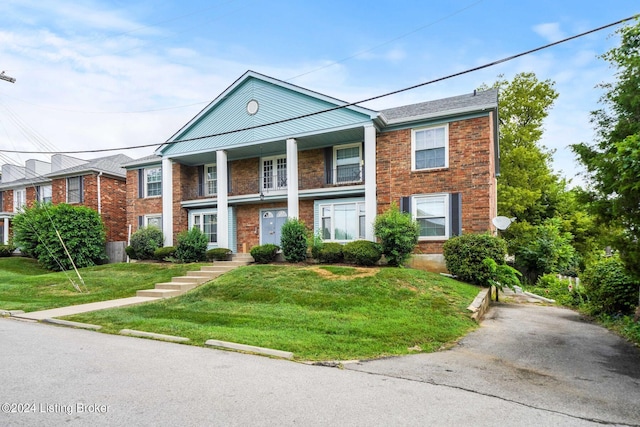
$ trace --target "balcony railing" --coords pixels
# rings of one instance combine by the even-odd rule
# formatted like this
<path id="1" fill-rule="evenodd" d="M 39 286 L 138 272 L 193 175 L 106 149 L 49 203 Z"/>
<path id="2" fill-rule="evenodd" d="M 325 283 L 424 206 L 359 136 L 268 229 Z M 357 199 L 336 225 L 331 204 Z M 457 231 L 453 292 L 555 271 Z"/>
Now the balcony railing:
<path id="1" fill-rule="evenodd" d="M 352 185 L 364 184 L 364 168 L 358 165 L 346 165 L 318 174 L 314 174 L 299 176 L 298 190 L 306 190 L 322 188 L 329 188 Z M 288 189 L 288 184 L 286 176 L 275 176 L 257 177 L 254 179 L 231 179 L 229 195 L 232 196 L 256 194 L 262 194 L 267 195 L 276 192 L 284 192 Z"/>

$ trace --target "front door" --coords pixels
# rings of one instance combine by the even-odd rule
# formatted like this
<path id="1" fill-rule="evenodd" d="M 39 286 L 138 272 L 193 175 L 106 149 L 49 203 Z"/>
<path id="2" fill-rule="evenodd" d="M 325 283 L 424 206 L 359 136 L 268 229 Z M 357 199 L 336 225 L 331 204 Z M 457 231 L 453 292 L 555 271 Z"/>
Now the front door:
<path id="1" fill-rule="evenodd" d="M 281 235 L 281 229 L 287 218 L 287 210 L 283 209 L 277 209 L 275 210 L 265 210 L 261 211 L 261 244 L 265 244 L 269 243 L 273 244 L 280 245 Z"/>

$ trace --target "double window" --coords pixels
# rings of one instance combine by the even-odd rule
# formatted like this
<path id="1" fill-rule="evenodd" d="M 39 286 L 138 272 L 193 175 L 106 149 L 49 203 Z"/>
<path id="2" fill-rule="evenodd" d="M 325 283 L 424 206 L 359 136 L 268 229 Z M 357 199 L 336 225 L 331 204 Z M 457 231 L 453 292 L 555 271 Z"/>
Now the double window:
<path id="1" fill-rule="evenodd" d="M 83 176 L 78 176 L 74 177 L 67 178 L 67 203 L 73 204 L 74 203 L 83 203 Z"/>
<path id="2" fill-rule="evenodd" d="M 345 183 L 362 182 L 361 166 L 362 162 L 361 143 L 356 144 L 352 144 L 339 146 L 334 147 L 334 162 L 335 166 L 334 177 L 334 182 L 337 184 Z"/>
<path id="3" fill-rule="evenodd" d="M 162 169 L 159 167 L 155 168 L 150 168 L 144 169 L 144 183 L 145 197 L 152 197 L 161 196 L 162 192 Z"/>
<path id="4" fill-rule="evenodd" d="M 195 212 L 191 214 L 191 227 L 200 229 L 207 238 L 208 244 L 213 244 L 217 243 L 217 212 Z"/>
<path id="5" fill-rule="evenodd" d="M 14 198 L 13 200 L 14 204 L 13 209 L 14 207 L 14 212 L 20 212 L 22 209 L 26 204 L 26 189 L 24 188 L 22 189 L 16 189 L 12 192 L 14 192 Z"/>
<path id="6" fill-rule="evenodd" d="M 343 242 L 355 240 L 364 239 L 366 231 L 365 216 L 365 206 L 363 202 L 338 203 L 323 203 L 319 205 L 320 224 L 321 234 L 324 241 L 332 241 Z"/>
<path id="7" fill-rule="evenodd" d="M 432 127 L 412 130 L 412 169 L 413 171 L 448 167 L 448 125 L 441 125 Z"/>
<path id="8" fill-rule="evenodd" d="M 275 156 L 277 157 L 264 158 L 262 161 L 262 176 L 261 189 L 265 191 L 274 190 L 287 190 L 287 161 L 286 156 Z"/>

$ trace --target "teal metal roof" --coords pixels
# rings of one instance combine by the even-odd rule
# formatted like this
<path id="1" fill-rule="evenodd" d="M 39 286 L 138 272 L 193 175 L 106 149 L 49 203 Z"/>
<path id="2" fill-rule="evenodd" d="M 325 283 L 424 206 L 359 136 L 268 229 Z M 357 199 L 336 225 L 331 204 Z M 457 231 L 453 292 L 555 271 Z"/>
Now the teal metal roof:
<path id="1" fill-rule="evenodd" d="M 280 140 L 313 133 L 358 126 L 369 123 L 378 116 L 377 112 L 362 107 L 352 106 L 277 124 L 236 132 L 224 134 L 228 132 L 280 121 L 333 108 L 347 103 L 288 83 L 249 71 L 232 85 L 166 142 L 189 140 L 163 146 L 158 149 L 157 154 L 170 157 L 188 153 L 230 148 L 248 145 L 259 142 Z M 247 104 L 253 100 L 258 101 L 258 111 L 254 114 L 247 113 Z M 223 133 L 219 136 L 209 136 Z"/>

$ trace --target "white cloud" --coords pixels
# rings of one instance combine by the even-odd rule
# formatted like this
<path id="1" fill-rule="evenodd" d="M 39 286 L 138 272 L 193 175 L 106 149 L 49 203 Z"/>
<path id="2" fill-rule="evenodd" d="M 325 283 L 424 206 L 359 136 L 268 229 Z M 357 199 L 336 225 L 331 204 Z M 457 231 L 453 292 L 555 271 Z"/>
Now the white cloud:
<path id="1" fill-rule="evenodd" d="M 560 24 L 556 22 L 552 23 L 546 23 L 535 25 L 533 28 L 534 32 L 545 39 L 550 42 L 554 42 L 565 38 L 565 34 L 560 30 Z"/>

